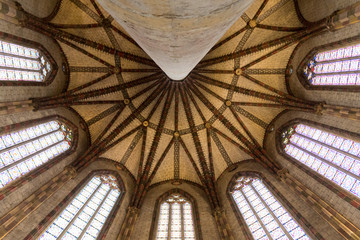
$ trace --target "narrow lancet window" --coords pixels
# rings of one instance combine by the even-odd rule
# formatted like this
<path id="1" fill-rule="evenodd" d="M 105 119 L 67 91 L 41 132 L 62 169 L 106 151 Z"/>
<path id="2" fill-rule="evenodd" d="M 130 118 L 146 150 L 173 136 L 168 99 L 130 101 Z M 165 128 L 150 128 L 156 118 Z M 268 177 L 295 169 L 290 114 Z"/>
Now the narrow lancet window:
<path id="1" fill-rule="evenodd" d="M 52 69 L 51 65 L 48 59 L 42 52 L 37 49 L 24 46 L 4 41 L 0 41 L 0 81 L 21 81 L 40 82 L 44 82 L 49 75 Z"/>
<path id="2" fill-rule="evenodd" d="M 193 218 L 193 213 L 192 206 L 189 200 L 188 200 L 179 194 L 173 194 L 161 203 L 157 229 L 156 240 L 196 240 Z"/>
<path id="3" fill-rule="evenodd" d="M 41 240 L 70 239 L 81 239 L 94 240 L 98 237 L 101 230 L 121 193 L 115 177 L 111 175 L 95 175 L 80 192 L 61 213 L 39 238 Z"/>
<path id="4" fill-rule="evenodd" d="M 253 237 L 256 240 L 278 240 L 282 239 L 297 240 L 311 240 L 308 236 L 277 199 L 273 195 L 262 182 L 258 177 L 239 177 L 231 191 L 234 200 Z"/>
<path id="5" fill-rule="evenodd" d="M 305 165 L 311 168 L 315 171 L 358 197 L 360 197 L 360 143 L 332 133 L 303 124 L 298 124 L 289 128 L 283 133 L 282 140 L 285 152 L 293 158 Z"/>
<path id="6" fill-rule="evenodd" d="M 308 63 L 304 70 L 304 74 L 310 85 L 360 85 L 360 44 L 350 46 L 336 49 L 317 53 Z"/>
<path id="7" fill-rule="evenodd" d="M 0 189 L 29 172 L 70 149 L 72 138 L 72 132 L 68 126 L 57 120 L 53 120 L 30 127 L 24 128 L 21 130 L 8 133 L 0 136 Z"/>

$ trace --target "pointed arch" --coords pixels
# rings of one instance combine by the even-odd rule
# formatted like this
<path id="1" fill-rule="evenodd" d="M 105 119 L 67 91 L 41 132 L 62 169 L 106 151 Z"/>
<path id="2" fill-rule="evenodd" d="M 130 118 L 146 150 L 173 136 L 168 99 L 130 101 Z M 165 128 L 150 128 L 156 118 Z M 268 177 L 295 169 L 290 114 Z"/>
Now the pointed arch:
<path id="1" fill-rule="evenodd" d="M 298 79 L 305 88 L 311 90 L 351 91 L 360 91 L 360 37 L 356 36 L 327 44 L 312 49 L 302 61 L 297 70 Z"/>
<path id="2" fill-rule="evenodd" d="M 58 70 L 58 66 L 55 60 L 42 44 L 4 32 L 0 32 L 0 86 L 48 86 L 54 79 Z"/>
<path id="3" fill-rule="evenodd" d="M 352 132 L 304 119 L 295 119 L 280 127 L 276 135 L 276 143 L 279 153 L 309 175 L 343 199 L 351 204 L 355 205 L 359 202 L 360 194 L 360 135 Z"/>
<path id="4" fill-rule="evenodd" d="M 0 197 L 3 197 L 39 175 L 43 172 L 74 152 L 76 150 L 78 139 L 78 130 L 76 126 L 68 120 L 58 115 L 54 115 L 43 118 L 27 121 L 2 127 L 0 127 L 0 190 L 1 192 Z"/>
<path id="5" fill-rule="evenodd" d="M 80 238 L 86 235 L 87 239 L 105 239 L 107 233 L 120 207 L 126 191 L 125 186 L 120 176 L 116 171 L 108 170 L 97 170 L 92 172 L 86 177 L 39 223 L 39 225 L 34 229 L 24 239 L 47 239 L 45 240 L 55 239 L 67 235 L 79 234 L 74 238 Z"/>
<path id="6" fill-rule="evenodd" d="M 178 222 L 179 226 L 176 233 L 179 234 L 179 240 L 202 240 L 202 238 L 200 226 L 200 222 L 197 204 L 196 200 L 192 196 L 186 192 L 180 189 L 176 188 L 177 189 L 172 189 L 161 195 L 156 201 L 153 217 L 149 240 L 160 240 L 173 239 L 171 233 L 173 233 L 171 230 L 171 226 L 177 224 L 170 220 L 171 216 L 175 214 L 179 215 Z M 174 212 L 171 206 L 170 205 L 176 203 L 177 207 Z M 164 234 L 162 234 L 160 238 L 159 229 L 162 229 Z M 160 221 L 161 217 L 164 220 L 162 225 Z M 185 231 L 188 231 L 189 235 L 186 235 Z M 165 227 L 168 232 L 164 232 Z"/>
<path id="7" fill-rule="evenodd" d="M 282 239 L 283 236 L 286 239 L 323 239 L 320 234 L 316 231 L 278 190 L 260 173 L 252 171 L 238 172 L 234 174 L 227 188 L 227 196 L 246 239 L 248 240 L 259 239 Z"/>

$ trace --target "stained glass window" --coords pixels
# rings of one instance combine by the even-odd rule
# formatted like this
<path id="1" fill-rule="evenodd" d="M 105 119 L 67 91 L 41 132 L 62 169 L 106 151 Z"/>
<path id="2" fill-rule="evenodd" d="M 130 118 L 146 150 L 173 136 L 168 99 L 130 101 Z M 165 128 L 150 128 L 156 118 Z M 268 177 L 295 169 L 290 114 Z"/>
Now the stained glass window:
<path id="1" fill-rule="evenodd" d="M 51 71 L 51 65 L 47 59 L 39 50 L 4 41 L 0 41 L 0 81 L 26 81 L 43 82 Z"/>
<path id="2" fill-rule="evenodd" d="M 304 69 L 304 74 L 310 84 L 315 85 L 360 85 L 360 44 L 328 51 L 321 52 L 317 54 L 310 60 L 308 64 Z"/>
<path id="3" fill-rule="evenodd" d="M 190 202 L 180 194 L 176 193 L 167 198 L 161 205 L 160 208 L 157 231 L 156 240 L 196 240 L 195 234 L 193 218 L 192 210 L 192 206 Z"/>
<path id="4" fill-rule="evenodd" d="M 319 129 L 303 124 L 298 124 L 286 130 L 283 134 L 283 144 L 286 153 L 295 159 L 327 178 L 341 187 L 359 197 L 360 197 L 360 143 L 356 141 L 340 136 L 334 134 L 330 132 Z"/>
<path id="5" fill-rule="evenodd" d="M 116 178 L 111 175 L 98 175 L 93 177 L 81 191 L 61 213 L 39 238 L 41 240 L 70 239 L 85 239 L 87 240 L 96 239 L 121 193 L 116 182 Z"/>
<path id="6" fill-rule="evenodd" d="M 308 236 L 277 199 L 273 195 L 262 182 L 259 178 L 253 177 L 241 177 L 236 180 L 236 183 L 232 191 L 232 196 L 246 223 L 252 235 L 255 240 L 311 240 Z"/>
<path id="7" fill-rule="evenodd" d="M 27 173 L 66 151 L 70 148 L 72 136 L 71 130 L 64 124 L 58 121 L 55 120 L 44 123 L 0 136 L 0 189 L 15 180 L 19 178 Z"/>

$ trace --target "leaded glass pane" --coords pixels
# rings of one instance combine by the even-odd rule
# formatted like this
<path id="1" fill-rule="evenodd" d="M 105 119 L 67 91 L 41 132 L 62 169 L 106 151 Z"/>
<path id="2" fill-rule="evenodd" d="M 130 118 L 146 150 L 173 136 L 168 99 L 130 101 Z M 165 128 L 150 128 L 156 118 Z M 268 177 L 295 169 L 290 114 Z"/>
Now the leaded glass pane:
<path id="1" fill-rule="evenodd" d="M 179 194 L 173 194 L 160 205 L 160 211 L 158 220 L 158 224 L 156 238 L 158 240 L 196 240 L 195 233 L 192 212 L 192 207 L 190 202 Z"/>
<path id="2" fill-rule="evenodd" d="M 116 201 L 120 195 L 120 191 L 114 177 L 110 175 L 94 176 L 88 183 L 72 201 L 68 205 L 40 237 L 39 239 L 96 239 L 112 209 Z"/>
<path id="3" fill-rule="evenodd" d="M 335 135 L 329 132 L 325 131 L 303 124 L 298 124 L 283 133 L 283 143 L 285 152 L 295 159 L 309 167 L 346 190 L 351 192 L 360 198 L 360 193 L 357 187 L 360 182 L 360 143 L 350 139 Z"/>
<path id="4" fill-rule="evenodd" d="M 317 53 L 314 58 L 310 60 L 308 64 L 304 70 L 304 74 L 308 81 L 313 85 L 360 85 L 360 53 L 359 55 L 360 44 L 343 48 Z"/>
<path id="5" fill-rule="evenodd" d="M 44 81 L 51 71 L 51 67 L 50 63 L 46 59 L 38 50 L 3 41 L 0 41 L 0 81 L 27 81 L 40 82 Z"/>
<path id="6" fill-rule="evenodd" d="M 0 188 L 1 188 L 13 181 L 24 175 L 35 168 L 43 164 L 64 152 L 70 148 L 72 131 L 69 128 L 60 122 L 56 121 L 51 121 L 30 127 L 14 132 L 0 136 Z"/>
<path id="7" fill-rule="evenodd" d="M 258 178 L 244 177 L 240 177 L 235 185 L 233 189 L 232 196 L 246 223 L 251 233 L 255 240 L 270 239 L 278 240 L 283 239 L 297 240 L 304 239 L 309 239 L 307 235 L 281 204 Z"/>

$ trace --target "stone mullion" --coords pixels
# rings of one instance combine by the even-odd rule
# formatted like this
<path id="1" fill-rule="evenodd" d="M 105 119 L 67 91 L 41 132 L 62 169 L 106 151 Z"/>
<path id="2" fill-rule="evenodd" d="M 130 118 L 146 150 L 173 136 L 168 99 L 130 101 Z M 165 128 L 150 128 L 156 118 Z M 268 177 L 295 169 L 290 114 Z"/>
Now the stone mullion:
<path id="1" fill-rule="evenodd" d="M 144 171 L 140 180 L 138 180 L 138 183 L 135 189 L 133 198 L 132 202 L 132 206 L 134 206 L 139 207 L 139 203 L 142 198 L 144 197 L 143 193 L 149 177 L 151 166 L 154 160 L 155 154 L 159 144 L 160 140 L 164 127 L 170 108 L 171 100 L 173 99 L 174 93 L 174 88 L 170 87 L 170 89 L 168 92 L 165 102 L 165 104 L 162 110 L 161 117 L 159 121 L 158 126 L 149 151 L 149 154 L 145 163 Z"/>
<path id="2" fill-rule="evenodd" d="M 319 26 L 316 25 L 308 29 L 283 37 L 263 43 L 259 45 L 242 50 L 219 57 L 215 57 L 207 60 L 201 61 L 198 65 L 199 68 L 201 68 L 213 65 L 219 63 L 231 60 L 237 58 L 260 51 L 273 47 L 280 44 L 289 43 L 293 43 L 298 42 L 304 38 L 304 37 L 308 37 L 315 32 L 321 30 L 325 30 L 326 28 L 327 27 L 323 24 Z"/>
<path id="3" fill-rule="evenodd" d="M 136 119 L 136 116 L 144 110 L 158 95 L 162 89 L 162 86 L 167 83 L 165 82 L 164 82 L 157 87 L 142 103 L 140 106 L 112 131 L 107 137 L 100 142 L 99 142 L 98 146 L 94 146 L 89 148 L 87 152 L 82 156 L 80 158 L 74 166 L 78 169 L 79 169 L 87 163 L 88 163 L 94 158 L 98 155 L 101 150 L 106 149 L 106 146 L 124 130 L 132 121 Z"/>
<path id="4" fill-rule="evenodd" d="M 303 184 L 295 178 L 289 173 L 285 173 L 280 176 L 281 180 L 287 184 L 296 194 L 302 198 L 322 217 L 341 235 L 346 239 L 351 240 L 360 240 L 360 229 L 358 228 L 341 214 L 331 206 Z"/>
<path id="5" fill-rule="evenodd" d="M 292 99 L 284 98 L 279 97 L 263 93 L 257 91 L 251 90 L 236 86 L 210 78 L 206 76 L 195 73 L 194 73 L 197 77 L 196 79 L 203 82 L 229 90 L 229 89 L 242 94 L 262 99 L 267 100 L 278 103 L 287 104 L 291 105 L 292 106 L 297 106 L 302 107 L 308 109 L 313 107 L 312 105 L 308 104 L 304 104 L 297 102 L 293 101 Z"/>
<path id="6" fill-rule="evenodd" d="M 40 206 L 43 202 L 49 198 L 62 187 L 73 177 L 72 172 L 66 169 L 45 184 L 40 188 L 38 189 L 31 195 L 24 200 L 18 205 L 0 218 L 0 239 L 2 239 L 14 229 L 18 225 Z"/>
<path id="7" fill-rule="evenodd" d="M 231 131 L 242 143 L 244 143 L 247 148 L 254 153 L 254 155 L 258 157 L 257 160 L 261 159 L 260 163 L 262 164 L 268 169 L 274 173 L 275 173 L 279 170 L 278 169 L 272 162 L 268 161 L 268 159 L 264 157 L 263 153 L 247 140 L 230 122 L 230 121 L 225 118 L 212 104 L 212 103 L 208 101 L 202 93 L 192 85 L 188 85 L 192 90 L 204 104 L 223 124 L 223 125 Z"/>

